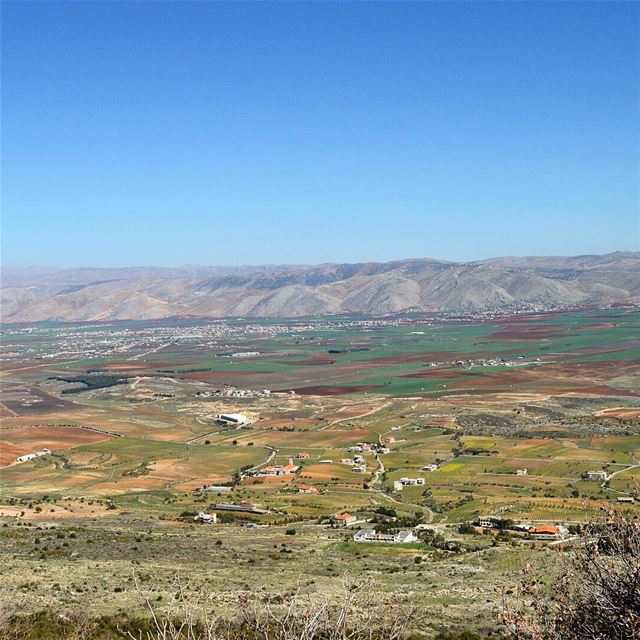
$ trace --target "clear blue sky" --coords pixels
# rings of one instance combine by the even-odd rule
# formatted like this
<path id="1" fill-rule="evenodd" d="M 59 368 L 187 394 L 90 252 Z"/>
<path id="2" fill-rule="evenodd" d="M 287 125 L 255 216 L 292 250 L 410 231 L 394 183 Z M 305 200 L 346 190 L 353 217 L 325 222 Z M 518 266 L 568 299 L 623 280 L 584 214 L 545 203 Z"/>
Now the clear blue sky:
<path id="1" fill-rule="evenodd" d="M 471 259 L 500 255 L 595 253 L 639 248 L 639 82 L 640 4 L 631 2 L 382 3 L 10 2 L 2 2 L 2 263 L 9 265 L 97 266 L 348 262 L 416 257 Z"/>

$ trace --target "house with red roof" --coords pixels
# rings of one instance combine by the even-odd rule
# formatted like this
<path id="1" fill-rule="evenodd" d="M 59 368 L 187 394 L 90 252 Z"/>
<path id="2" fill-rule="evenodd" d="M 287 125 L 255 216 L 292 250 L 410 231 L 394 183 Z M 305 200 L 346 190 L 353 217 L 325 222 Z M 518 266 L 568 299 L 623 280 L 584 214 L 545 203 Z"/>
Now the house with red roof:
<path id="1" fill-rule="evenodd" d="M 346 512 L 339 515 L 332 516 L 332 523 L 336 525 L 346 527 L 357 522 L 356 516 Z"/>
<path id="2" fill-rule="evenodd" d="M 305 494 L 318 494 L 319 492 L 317 488 L 310 485 L 299 485 L 298 488 L 298 493 Z"/>
<path id="3" fill-rule="evenodd" d="M 556 540 L 561 537 L 560 532 L 556 526 L 550 525 L 539 525 L 528 529 L 527 533 L 535 539 L 538 540 Z"/>

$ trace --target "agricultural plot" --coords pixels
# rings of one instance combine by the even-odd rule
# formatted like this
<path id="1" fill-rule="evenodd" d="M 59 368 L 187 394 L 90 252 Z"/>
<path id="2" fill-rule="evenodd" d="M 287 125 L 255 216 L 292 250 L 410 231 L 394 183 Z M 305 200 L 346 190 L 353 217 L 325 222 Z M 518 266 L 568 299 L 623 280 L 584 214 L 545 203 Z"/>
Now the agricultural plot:
<path id="1" fill-rule="evenodd" d="M 73 580 L 87 582 L 96 607 L 107 610 L 104 587 L 93 583 L 96 562 L 109 580 L 114 607 L 130 607 L 130 570 L 133 559 L 157 582 L 158 595 L 166 593 L 185 549 L 197 549 L 198 561 L 188 565 L 198 581 L 215 580 L 221 593 L 232 599 L 252 584 L 263 585 L 278 571 L 286 588 L 301 575 L 331 586 L 357 558 L 359 570 L 381 577 L 383 590 L 410 583 L 441 620 L 461 621 L 479 588 L 491 592 L 523 558 L 521 548 L 492 545 L 491 536 L 462 537 L 463 543 L 491 554 L 451 556 L 422 543 L 401 548 L 353 543 L 351 531 L 330 526 L 329 516 L 347 511 L 362 525 L 385 515 L 425 524 L 459 543 L 458 525 L 484 516 L 569 524 L 597 518 L 603 506 L 637 511 L 640 459 L 640 311 L 607 309 L 467 320 L 410 315 L 383 319 L 313 318 L 293 321 L 116 323 L 108 325 L 54 325 L 10 329 L 0 340 L 4 360 L 0 380 L 0 521 L 14 555 L 1 555 L 11 577 L 29 571 L 44 558 L 55 576 L 73 552 Z M 75 595 L 54 593 L 39 576 L 34 581 L 34 602 L 73 607 Z M 63 527 L 68 545 L 32 541 L 33 528 Z M 197 512 L 218 513 L 218 524 L 209 528 L 193 523 Z M 216 508 L 219 503 L 252 503 L 259 511 L 231 512 Z M 52 453 L 20 464 L 16 457 L 46 448 Z M 480 617 L 490 618 L 495 602 L 488 595 Z M 220 420 L 220 414 L 242 414 L 245 424 Z M 421 479 L 425 484 L 397 486 L 399 479 Z M 590 478 L 589 472 L 605 473 L 607 480 Z M 533 556 L 544 566 L 546 554 L 536 552 Z M 11 578 L 1 579 L 0 590 L 7 589 Z"/>

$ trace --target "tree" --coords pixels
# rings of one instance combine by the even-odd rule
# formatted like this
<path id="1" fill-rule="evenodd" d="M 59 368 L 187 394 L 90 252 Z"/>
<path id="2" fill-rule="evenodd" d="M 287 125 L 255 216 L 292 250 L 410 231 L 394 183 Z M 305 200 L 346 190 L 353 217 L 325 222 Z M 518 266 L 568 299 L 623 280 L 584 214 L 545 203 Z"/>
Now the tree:
<path id="1" fill-rule="evenodd" d="M 466 522 L 461 524 L 458 528 L 458 532 L 462 534 L 475 534 L 476 530 L 474 526 L 470 523 Z"/>
<path id="2" fill-rule="evenodd" d="M 627 640 L 640 639 L 640 521 L 637 517 L 627 518 L 624 514 L 610 510 L 606 514 L 603 522 L 585 527 L 581 530 L 580 545 L 565 554 L 560 563 L 560 569 L 549 590 L 540 582 L 529 580 L 518 589 L 515 599 L 505 599 L 502 619 L 512 638 L 522 640 Z"/>

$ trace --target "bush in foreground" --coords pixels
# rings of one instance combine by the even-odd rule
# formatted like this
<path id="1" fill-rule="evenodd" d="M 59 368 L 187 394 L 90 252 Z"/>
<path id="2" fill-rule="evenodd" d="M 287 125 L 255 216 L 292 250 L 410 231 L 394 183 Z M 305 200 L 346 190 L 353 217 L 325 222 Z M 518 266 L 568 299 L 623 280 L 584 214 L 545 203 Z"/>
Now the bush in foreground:
<path id="1" fill-rule="evenodd" d="M 522 640 L 640 640 L 640 519 L 625 517 L 621 512 L 607 511 L 603 522 L 582 528 L 579 543 L 575 549 L 563 554 L 557 576 L 549 589 L 539 582 L 525 582 L 513 598 L 505 599 L 502 620 L 512 638 Z"/>

